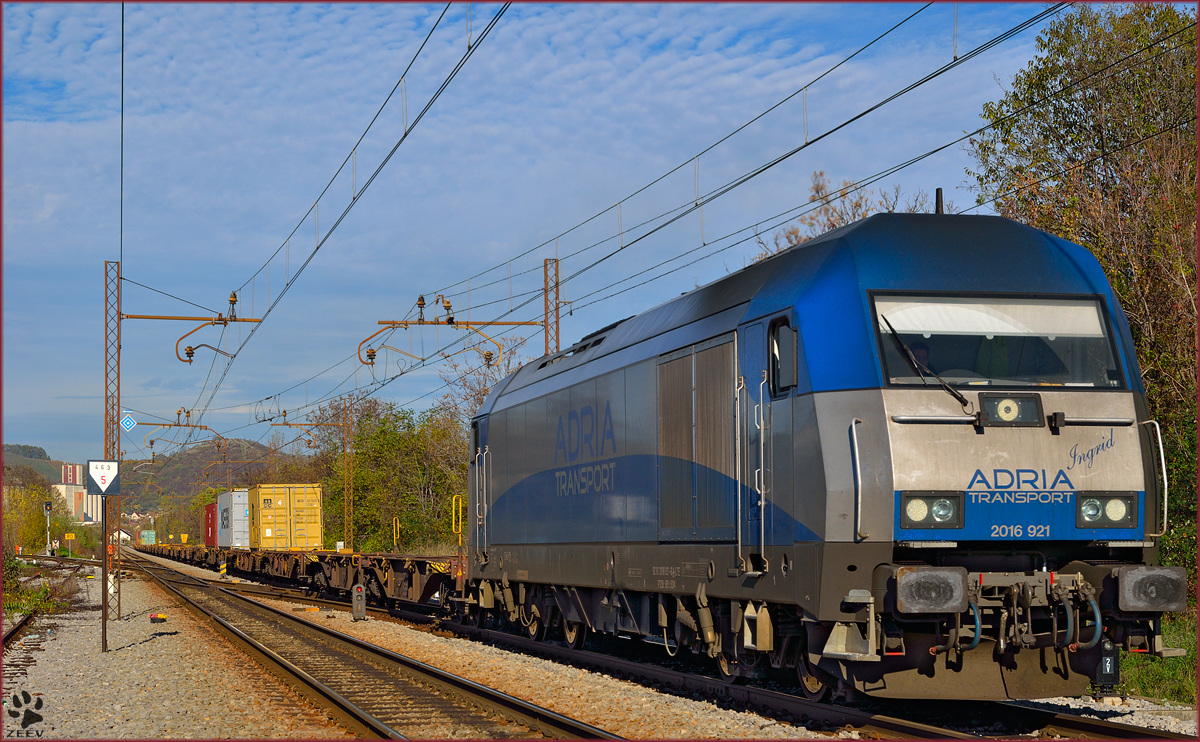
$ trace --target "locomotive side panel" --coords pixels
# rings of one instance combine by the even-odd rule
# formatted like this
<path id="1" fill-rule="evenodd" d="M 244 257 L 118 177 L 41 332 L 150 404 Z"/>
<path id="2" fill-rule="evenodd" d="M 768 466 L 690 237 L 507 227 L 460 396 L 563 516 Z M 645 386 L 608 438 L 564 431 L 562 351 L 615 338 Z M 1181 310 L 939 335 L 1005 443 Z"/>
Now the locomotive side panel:
<path id="1" fill-rule="evenodd" d="M 657 453 L 657 426 L 653 424 L 656 407 L 656 364 L 651 360 L 624 368 L 625 412 L 624 455 L 627 459 L 648 462 L 635 474 L 625 473 L 627 529 L 627 539 L 631 542 L 657 542 L 658 516 L 658 467 L 650 465 Z M 633 477 L 643 479 L 640 485 L 627 480 Z"/>
<path id="2" fill-rule="evenodd" d="M 854 543 L 888 541 L 892 540 L 892 463 L 882 395 L 878 389 L 816 393 L 814 397 L 822 447 L 826 495 L 825 541 Z"/>

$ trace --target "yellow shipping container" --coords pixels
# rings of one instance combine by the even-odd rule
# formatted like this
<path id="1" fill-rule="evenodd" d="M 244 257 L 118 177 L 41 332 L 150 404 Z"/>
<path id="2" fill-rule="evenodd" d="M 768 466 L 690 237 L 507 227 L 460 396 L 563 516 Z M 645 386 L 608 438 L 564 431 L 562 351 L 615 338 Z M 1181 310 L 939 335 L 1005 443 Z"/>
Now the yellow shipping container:
<path id="1" fill-rule="evenodd" d="M 320 484 L 263 484 L 249 489 L 250 547 L 255 549 L 278 550 L 309 550 L 322 548 L 323 539 L 322 522 L 322 493 Z"/>

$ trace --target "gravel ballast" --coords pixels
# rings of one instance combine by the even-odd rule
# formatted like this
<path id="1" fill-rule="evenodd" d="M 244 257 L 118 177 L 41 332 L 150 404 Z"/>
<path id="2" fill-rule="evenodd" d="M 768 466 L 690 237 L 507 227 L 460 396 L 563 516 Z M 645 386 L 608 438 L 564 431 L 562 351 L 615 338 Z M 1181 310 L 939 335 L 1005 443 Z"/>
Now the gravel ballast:
<path id="1" fill-rule="evenodd" d="M 4 702 L 8 710 L 18 710 L 18 719 L 4 712 L 5 736 L 32 736 L 40 730 L 45 738 L 200 738 L 204 739 L 283 738 L 338 739 L 352 735 L 264 669 L 156 586 L 138 577 L 122 581 L 122 607 L 125 620 L 108 622 L 108 653 L 100 652 L 100 582 L 97 568 L 85 567 L 79 574 L 79 587 L 69 613 L 39 618 L 4 656 Z M 150 624 L 151 613 L 166 613 L 166 623 Z M 33 722 L 26 709 L 43 718 Z M 88 572 L 97 576 L 94 580 L 83 579 Z"/>
<path id="2" fill-rule="evenodd" d="M 1018 701 L 1022 705 L 1062 714 L 1079 715 L 1111 722 L 1168 731 L 1193 737 L 1197 736 L 1197 709 L 1177 704 L 1165 704 L 1137 698 L 1094 700 L 1090 697 L 1071 698 L 1066 696 L 1032 701 Z"/>
<path id="3" fill-rule="evenodd" d="M 381 619 L 352 622 L 349 612 L 340 610 L 309 612 L 302 605 L 254 596 L 255 600 L 297 614 L 341 632 L 630 739 L 663 738 L 826 738 L 830 736 L 753 713 L 728 710 L 706 701 L 663 693 L 636 683 L 457 638 L 440 636 Z"/>

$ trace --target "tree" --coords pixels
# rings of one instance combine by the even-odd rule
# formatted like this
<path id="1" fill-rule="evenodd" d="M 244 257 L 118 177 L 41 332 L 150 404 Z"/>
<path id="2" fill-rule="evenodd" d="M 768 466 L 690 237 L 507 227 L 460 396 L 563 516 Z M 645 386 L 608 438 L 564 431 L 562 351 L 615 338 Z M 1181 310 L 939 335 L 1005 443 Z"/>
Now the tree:
<path id="1" fill-rule="evenodd" d="M 999 100 L 985 105 L 981 116 L 994 127 L 970 141 L 968 148 L 978 169 L 966 171 L 974 178 L 980 204 L 993 200 L 997 213 L 1078 243 L 1092 251 L 1104 269 L 1129 320 L 1151 414 L 1162 424 L 1169 465 L 1172 528 L 1164 542 L 1164 560 L 1195 569 L 1196 371 L 1196 38 L 1194 9 L 1162 3 L 1127 6 L 1081 6 L 1057 19 L 1037 37 L 1038 53 Z"/>
<path id="2" fill-rule="evenodd" d="M 3 453 L 10 453 L 32 459 L 39 460 L 50 461 L 50 458 L 43 448 L 38 446 L 19 444 L 3 444 Z"/>
<path id="3" fill-rule="evenodd" d="M 5 551 L 15 551 L 15 545 L 20 544 L 26 553 L 43 552 L 46 546 L 46 518 L 43 504 L 48 501 L 52 502 L 51 519 L 67 517 L 67 509 L 65 501 L 43 476 L 31 467 L 24 465 L 11 466 L 3 465 L 3 530 Z"/>
<path id="4" fill-rule="evenodd" d="M 448 385 L 448 391 L 439 401 L 439 406 L 465 429 L 470 420 L 483 403 L 495 384 L 520 368 L 524 362 L 516 351 L 524 344 L 524 339 L 506 335 L 498 339 L 502 352 L 501 357 L 489 365 L 479 362 L 479 357 L 473 353 L 467 354 L 468 362 L 457 355 L 448 357 L 445 364 L 439 371 L 439 377 Z"/>
<path id="5" fill-rule="evenodd" d="M 882 191 L 876 201 L 874 189 L 860 188 L 853 181 L 845 180 L 836 192 L 831 191 L 829 182 L 824 171 L 813 171 L 809 201 L 818 205 L 799 218 L 795 224 L 780 229 L 773 235 L 772 244 L 768 245 L 760 235 L 755 236 L 760 251 L 751 257 L 750 262 L 758 262 L 789 248 L 803 243 L 820 235 L 864 218 L 878 212 L 891 213 L 895 212 L 914 213 L 929 211 L 928 195 L 919 189 L 912 197 L 905 198 L 901 186 L 895 184 L 891 192 Z M 948 201 L 944 208 L 953 211 L 953 204 Z"/>

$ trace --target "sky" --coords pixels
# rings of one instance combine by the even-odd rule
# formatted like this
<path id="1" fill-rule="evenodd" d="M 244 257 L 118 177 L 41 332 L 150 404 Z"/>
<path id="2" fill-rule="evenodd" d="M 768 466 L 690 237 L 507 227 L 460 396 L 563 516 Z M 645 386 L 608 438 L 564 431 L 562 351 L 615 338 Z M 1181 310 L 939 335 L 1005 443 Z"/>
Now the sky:
<path id="1" fill-rule="evenodd" d="M 1045 9 L 1043 4 L 910 4 L 516 4 L 485 33 L 501 4 L 126 4 L 124 11 L 124 124 L 122 169 L 122 6 L 118 4 L 3 4 L 3 441 L 43 446 L 52 458 L 78 462 L 103 456 L 104 262 L 121 260 L 123 313 L 211 317 L 227 311 L 230 291 L 238 292 L 237 316 L 264 321 L 201 329 L 182 343 L 216 346 L 235 359 L 199 347 L 190 366 L 176 359 L 174 343 L 200 323 L 128 319 L 122 323 L 122 405 L 140 425 L 121 439 L 126 458 L 148 458 L 152 423 L 174 420 L 180 408 L 225 437 L 267 441 L 273 428 L 257 420 L 284 409 L 294 421 L 322 400 L 357 388 L 401 405 L 426 409 L 445 391 L 435 350 L 461 351 L 464 331 L 398 329 L 386 343 L 431 361 L 411 369 L 402 354 L 382 350 L 374 368 L 357 363 L 355 349 L 385 321 L 413 317 L 417 296 L 447 295 L 458 319 L 540 321 L 543 259 L 561 258 L 562 345 L 741 268 L 756 251 L 755 230 L 768 242 L 808 200 L 813 173 L 822 170 L 833 184 L 859 180 L 961 137 L 1035 53 L 1036 25 L 809 146 L 671 224 L 663 222 L 730 182 L 812 140 Z M 959 210 L 972 206 L 969 153 L 959 144 L 888 177 L 874 188 L 931 194 L 939 186 Z M 503 334 L 527 337 L 520 354 L 534 359 L 544 352 L 540 328 L 522 327 Z M 915 12 L 906 22 L 818 81 L 812 81 Z M 727 140 L 721 139 L 790 96 L 788 100 Z"/>

